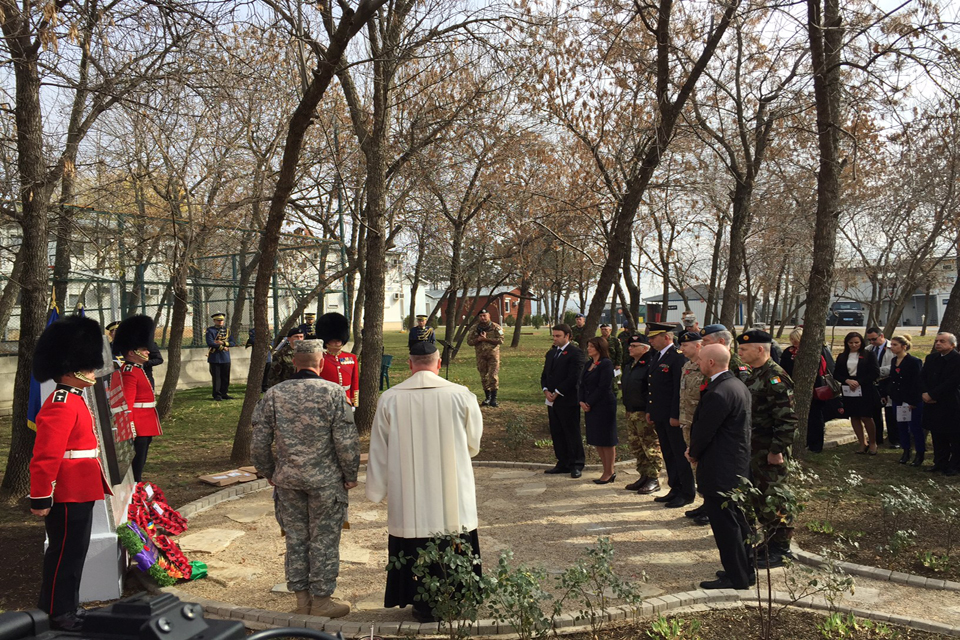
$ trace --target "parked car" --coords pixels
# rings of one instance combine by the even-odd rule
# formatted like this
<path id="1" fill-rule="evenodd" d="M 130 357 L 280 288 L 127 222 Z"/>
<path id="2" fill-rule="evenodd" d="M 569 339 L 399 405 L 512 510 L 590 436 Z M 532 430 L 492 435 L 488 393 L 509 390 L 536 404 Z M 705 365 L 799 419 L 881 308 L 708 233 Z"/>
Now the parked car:
<path id="1" fill-rule="evenodd" d="M 864 326 L 865 322 L 865 309 L 862 303 L 854 301 L 836 301 L 831 304 L 827 320 L 827 325 L 852 326 Z"/>

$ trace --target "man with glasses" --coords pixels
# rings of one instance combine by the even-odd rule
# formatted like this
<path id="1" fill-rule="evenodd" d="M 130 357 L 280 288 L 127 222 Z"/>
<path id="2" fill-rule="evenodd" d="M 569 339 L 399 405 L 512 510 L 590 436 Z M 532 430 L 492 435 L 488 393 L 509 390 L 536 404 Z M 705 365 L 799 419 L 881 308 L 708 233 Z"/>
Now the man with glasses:
<path id="1" fill-rule="evenodd" d="M 877 408 L 873 417 L 876 426 L 877 442 L 883 443 L 883 420 L 885 416 L 890 448 L 899 448 L 899 442 L 895 410 L 889 399 L 889 377 L 893 360 L 897 358 L 890 348 L 890 343 L 885 337 L 882 330 L 877 327 L 871 327 L 866 330 L 865 337 L 868 343 L 865 350 L 874 352 L 880 368 L 880 375 L 876 384 L 882 401 L 882 406 Z"/>

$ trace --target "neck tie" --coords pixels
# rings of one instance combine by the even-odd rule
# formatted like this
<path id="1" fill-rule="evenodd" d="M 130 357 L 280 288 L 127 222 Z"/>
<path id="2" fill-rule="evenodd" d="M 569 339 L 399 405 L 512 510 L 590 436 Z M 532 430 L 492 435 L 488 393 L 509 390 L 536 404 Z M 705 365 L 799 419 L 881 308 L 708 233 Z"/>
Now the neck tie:
<path id="1" fill-rule="evenodd" d="M 878 356 L 877 354 L 878 363 L 882 363 L 882 362 L 885 344 L 881 344 L 878 350 Z"/>

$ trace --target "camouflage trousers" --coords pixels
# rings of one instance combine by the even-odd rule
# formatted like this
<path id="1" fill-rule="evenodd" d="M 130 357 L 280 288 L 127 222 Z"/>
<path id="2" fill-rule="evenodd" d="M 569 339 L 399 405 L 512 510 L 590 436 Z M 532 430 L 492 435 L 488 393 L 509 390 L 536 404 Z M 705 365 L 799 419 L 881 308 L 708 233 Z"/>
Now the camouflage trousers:
<path id="1" fill-rule="evenodd" d="M 753 506 L 763 533 L 763 539 L 769 544 L 776 548 L 783 550 L 789 550 L 794 528 L 793 523 L 794 513 L 773 513 L 766 509 L 766 497 L 772 494 L 775 487 L 787 484 L 788 473 L 786 464 L 782 465 L 771 465 L 766 463 L 766 455 L 751 457 L 750 473 L 752 482 L 762 494 L 762 498 L 758 496 L 757 500 Z"/>
<path id="2" fill-rule="evenodd" d="M 496 391 L 499 387 L 499 379 L 498 375 L 500 366 L 500 355 L 498 350 L 484 350 L 476 353 L 477 368 L 480 374 L 482 384 L 484 391 Z"/>
<path id="3" fill-rule="evenodd" d="M 276 487 L 277 497 L 276 504 L 286 535 L 285 574 L 290 592 L 308 590 L 315 596 L 323 597 L 332 595 L 335 590 L 339 571 L 339 548 L 342 529 L 347 513 L 347 500 L 346 491 L 343 487 L 308 492 L 280 487 Z"/>
<path id="4" fill-rule="evenodd" d="M 637 461 L 636 469 L 641 476 L 653 479 L 657 478 L 662 467 L 662 459 L 659 442 L 654 425 L 647 423 L 644 412 L 625 412 L 629 432 L 628 440 L 631 450 Z"/>

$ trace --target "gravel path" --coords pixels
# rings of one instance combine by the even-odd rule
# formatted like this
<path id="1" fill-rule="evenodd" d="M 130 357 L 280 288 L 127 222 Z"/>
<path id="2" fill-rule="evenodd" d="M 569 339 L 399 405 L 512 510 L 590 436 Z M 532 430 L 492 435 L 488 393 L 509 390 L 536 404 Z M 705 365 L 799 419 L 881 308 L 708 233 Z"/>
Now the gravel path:
<path id="1" fill-rule="evenodd" d="M 613 540 L 617 574 L 636 583 L 645 597 L 695 589 L 701 580 L 711 578 L 720 564 L 709 527 L 696 527 L 683 517 L 683 509 L 667 509 L 622 487 L 637 478 L 634 471 L 620 468 L 616 484 L 596 485 L 591 480 L 599 474 L 589 471 L 579 480 L 529 470 L 476 467 L 481 552 L 488 569 L 493 567 L 500 549 L 512 549 L 516 562 L 542 567 L 554 576 L 572 564 L 602 535 Z M 294 607 L 293 594 L 274 590 L 283 586 L 284 543 L 273 515 L 271 491 L 259 491 L 193 516 L 188 533 L 181 537 L 188 557 L 209 563 L 209 578 L 180 585 L 187 594 L 267 610 L 288 611 Z M 341 570 L 335 597 L 351 603 L 354 609 L 345 621 L 412 620 L 409 610 L 381 608 L 386 562 L 386 506 L 365 500 L 361 475 L 361 486 L 350 492 L 350 529 L 343 532 L 341 544 Z M 855 592 L 844 597 L 844 603 L 867 609 L 960 625 L 960 597 L 954 592 L 925 590 L 857 577 Z M 212 553 L 186 550 L 194 542 L 204 548 L 212 540 L 221 540 L 237 535 L 226 548 Z M 783 590 L 785 571 L 777 569 L 775 589 Z"/>

